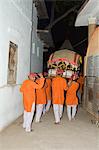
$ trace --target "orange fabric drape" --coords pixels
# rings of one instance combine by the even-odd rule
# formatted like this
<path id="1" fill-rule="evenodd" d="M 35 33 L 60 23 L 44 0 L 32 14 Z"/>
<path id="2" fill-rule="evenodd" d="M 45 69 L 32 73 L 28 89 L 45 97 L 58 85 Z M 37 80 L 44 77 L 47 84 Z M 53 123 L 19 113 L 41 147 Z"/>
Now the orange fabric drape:
<path id="1" fill-rule="evenodd" d="M 77 82 L 73 81 L 71 84 L 71 85 L 68 89 L 66 95 L 66 104 L 69 105 L 77 105 L 78 103 L 78 96 L 77 98 L 76 93 L 77 89 L 78 91 L 79 85 Z"/>
<path id="2" fill-rule="evenodd" d="M 31 80 L 25 80 L 22 85 L 20 89 L 20 92 L 24 93 L 23 94 L 23 100 L 24 108 L 27 112 L 31 112 L 31 108 L 34 101 L 35 103 L 35 89 L 38 89 L 42 87 L 44 83 L 44 78 L 43 78 L 39 80 L 41 81 L 39 82 L 41 83 L 37 84 Z"/>
<path id="3" fill-rule="evenodd" d="M 67 84 L 65 79 L 59 76 L 58 76 L 52 79 L 52 100 L 53 104 L 63 104 L 64 102 L 64 90 L 67 90 L 68 89 Z"/>

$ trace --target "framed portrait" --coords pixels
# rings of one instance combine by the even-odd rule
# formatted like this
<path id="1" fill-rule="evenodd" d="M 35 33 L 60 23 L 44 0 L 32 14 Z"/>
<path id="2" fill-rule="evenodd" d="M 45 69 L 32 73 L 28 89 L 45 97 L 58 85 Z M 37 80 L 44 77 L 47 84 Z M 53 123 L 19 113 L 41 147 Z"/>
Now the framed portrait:
<path id="1" fill-rule="evenodd" d="M 16 82 L 17 67 L 17 55 L 18 45 L 17 45 L 11 41 L 9 43 L 9 49 L 8 62 L 8 72 L 7 83 L 10 84 L 15 84 Z"/>

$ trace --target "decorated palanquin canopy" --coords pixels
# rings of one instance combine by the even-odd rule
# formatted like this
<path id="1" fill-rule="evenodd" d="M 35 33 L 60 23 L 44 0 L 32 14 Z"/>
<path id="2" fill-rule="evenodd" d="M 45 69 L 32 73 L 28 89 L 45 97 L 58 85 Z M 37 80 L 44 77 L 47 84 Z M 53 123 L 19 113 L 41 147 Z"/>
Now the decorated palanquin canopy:
<path id="1" fill-rule="evenodd" d="M 50 55 L 47 66 L 49 70 L 50 69 L 55 69 L 59 68 L 57 69 L 68 70 L 66 69 L 70 70 L 68 69 L 72 70 L 77 71 L 78 68 L 82 62 L 82 57 L 78 54 L 76 52 L 65 49 L 66 50 L 60 50 L 55 52 Z"/>
<path id="2" fill-rule="evenodd" d="M 70 50 L 64 49 L 65 50 L 60 50 L 55 52 L 50 55 L 49 59 L 47 64 L 48 70 L 49 75 L 52 76 L 52 75 L 55 76 L 59 70 L 64 73 L 62 73 L 63 76 L 68 78 L 72 76 L 73 74 L 77 73 L 78 70 L 79 72 L 80 67 L 81 62 L 82 64 L 82 57 L 78 54 L 75 52 Z"/>

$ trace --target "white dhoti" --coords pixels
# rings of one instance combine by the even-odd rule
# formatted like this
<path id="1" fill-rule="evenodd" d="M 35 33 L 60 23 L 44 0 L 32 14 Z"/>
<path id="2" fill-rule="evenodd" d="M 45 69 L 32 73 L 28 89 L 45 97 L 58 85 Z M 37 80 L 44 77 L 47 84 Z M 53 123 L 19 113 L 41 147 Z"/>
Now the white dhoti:
<path id="1" fill-rule="evenodd" d="M 59 123 L 63 113 L 63 105 L 59 104 L 53 104 L 53 107 L 55 119 L 55 123 Z"/>
<path id="2" fill-rule="evenodd" d="M 76 111 L 77 105 L 67 105 L 67 115 L 69 120 L 74 119 L 75 115 L 76 115 Z"/>
<path id="3" fill-rule="evenodd" d="M 45 107 L 47 113 L 49 111 L 51 104 L 51 100 L 47 100 L 47 103 Z"/>
<path id="4" fill-rule="evenodd" d="M 43 111 L 44 105 L 45 104 L 37 104 L 36 107 L 36 117 L 35 122 L 40 122 L 41 116 Z"/>
<path id="5" fill-rule="evenodd" d="M 32 104 L 31 112 L 24 111 L 23 120 L 24 120 L 23 123 L 23 128 L 25 128 L 26 132 L 30 132 L 31 131 L 32 121 L 34 115 L 35 107 L 35 103 Z"/>

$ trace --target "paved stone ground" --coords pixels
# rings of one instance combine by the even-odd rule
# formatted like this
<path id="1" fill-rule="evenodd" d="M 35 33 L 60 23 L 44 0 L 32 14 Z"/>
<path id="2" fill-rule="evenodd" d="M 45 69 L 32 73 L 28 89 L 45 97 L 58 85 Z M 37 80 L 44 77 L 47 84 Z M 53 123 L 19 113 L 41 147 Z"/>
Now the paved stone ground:
<path id="1" fill-rule="evenodd" d="M 0 133 L 0 150 L 99 150 L 99 128 L 95 127 L 97 126 L 91 123 L 91 119 L 89 115 L 81 108 L 78 111 L 76 118 L 76 120 L 74 121 L 69 122 L 67 118 L 66 111 L 67 110 L 64 110 L 63 119 L 62 117 L 61 124 L 59 125 L 55 125 L 54 122 L 54 118 L 52 109 L 51 111 L 44 116 L 42 116 L 42 122 L 40 123 L 35 123 L 35 119 L 34 117 L 33 128 L 33 132 L 29 133 L 26 133 L 22 127 L 22 117 L 21 117 L 18 119 L 10 126 Z"/>

